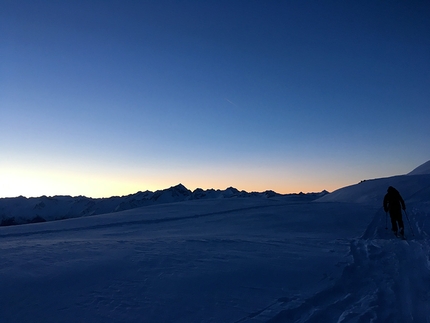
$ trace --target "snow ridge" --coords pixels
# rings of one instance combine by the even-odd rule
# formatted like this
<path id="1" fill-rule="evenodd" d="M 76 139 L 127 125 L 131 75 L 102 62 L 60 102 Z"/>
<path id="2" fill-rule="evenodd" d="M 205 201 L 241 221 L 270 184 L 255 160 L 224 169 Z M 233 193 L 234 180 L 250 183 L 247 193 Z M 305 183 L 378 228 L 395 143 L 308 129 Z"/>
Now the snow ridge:
<path id="1" fill-rule="evenodd" d="M 430 190 L 430 173 L 416 176 L 402 175 L 385 178 L 375 179 L 363 181 L 357 184 L 349 186 L 339 189 L 316 200 L 316 202 L 332 202 L 355 203 L 365 204 L 377 206 L 382 206 L 382 201 L 388 187 L 392 186 L 399 190 L 405 200 L 414 197 L 415 199 L 422 200 L 426 198 L 428 190 Z"/>
<path id="2" fill-rule="evenodd" d="M 409 173 L 406 175 L 417 175 L 430 174 L 430 160 L 425 163 L 419 166 L 413 170 Z"/>

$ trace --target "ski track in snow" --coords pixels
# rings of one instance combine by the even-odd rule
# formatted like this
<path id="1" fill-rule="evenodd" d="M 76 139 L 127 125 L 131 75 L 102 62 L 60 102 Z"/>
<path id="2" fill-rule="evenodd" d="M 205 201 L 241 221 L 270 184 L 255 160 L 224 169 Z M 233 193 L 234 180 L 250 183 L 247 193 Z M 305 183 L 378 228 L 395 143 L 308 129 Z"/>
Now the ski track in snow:
<path id="1" fill-rule="evenodd" d="M 409 242 L 395 241 L 374 241 L 358 240 L 351 243 L 351 253 L 354 262 L 346 267 L 342 276 L 333 286 L 316 294 L 296 305 L 297 300 L 291 304 L 289 300 L 280 300 L 280 308 L 287 307 L 266 322 L 274 323 L 281 322 L 392 322 L 430 322 L 430 281 L 428 259 L 418 259 L 423 253 L 423 245 L 416 241 Z M 425 253 L 429 253 L 427 245 Z"/>
<path id="2" fill-rule="evenodd" d="M 331 286 L 305 299 L 287 297 L 279 299 L 265 308 L 239 320 L 234 323 L 283 323 L 287 322 L 302 323 L 332 322 L 343 323 L 387 322 L 394 323 L 402 323 L 409 322 L 430 323 L 430 253 L 429 236 L 423 229 L 423 225 L 429 215 L 415 211 L 410 225 L 405 217 L 405 227 L 410 236 L 407 240 L 396 239 L 390 229 L 384 230 L 384 217 L 379 214 L 375 215 L 374 219 L 360 239 L 355 239 L 350 242 L 350 256 L 352 260 L 345 268 L 340 278 Z M 411 235 L 411 226 L 415 234 Z"/>

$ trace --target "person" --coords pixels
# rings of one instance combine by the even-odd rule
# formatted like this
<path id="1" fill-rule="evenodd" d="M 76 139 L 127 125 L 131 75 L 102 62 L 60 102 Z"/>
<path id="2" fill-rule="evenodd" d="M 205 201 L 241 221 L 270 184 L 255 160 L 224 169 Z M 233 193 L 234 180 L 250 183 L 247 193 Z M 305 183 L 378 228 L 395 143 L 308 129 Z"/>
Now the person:
<path id="1" fill-rule="evenodd" d="M 402 209 L 405 210 L 406 208 L 405 203 L 398 190 L 391 186 L 388 186 L 387 193 L 384 198 L 383 203 L 384 211 L 389 212 L 392 226 L 392 230 L 397 237 L 398 229 L 401 236 L 405 235 L 404 234 L 404 224 L 402 218 Z"/>

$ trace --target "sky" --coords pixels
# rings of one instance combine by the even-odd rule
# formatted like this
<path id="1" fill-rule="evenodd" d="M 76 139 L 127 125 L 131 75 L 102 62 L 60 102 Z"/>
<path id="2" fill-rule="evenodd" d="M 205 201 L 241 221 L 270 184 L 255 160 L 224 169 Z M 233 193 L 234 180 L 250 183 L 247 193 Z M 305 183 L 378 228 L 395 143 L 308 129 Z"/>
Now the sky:
<path id="1" fill-rule="evenodd" d="M 430 159 L 430 13 L 430 4 L 426 1 L 226 1 L 136 1 L 80 0 L 74 1 L 0 0 L 0 197 L 55 195 L 102 197 L 131 194 L 139 191 L 163 189 L 181 183 L 190 189 L 224 189 L 231 186 L 248 191 L 272 190 L 282 193 L 329 191 L 367 179 L 404 174 Z"/>

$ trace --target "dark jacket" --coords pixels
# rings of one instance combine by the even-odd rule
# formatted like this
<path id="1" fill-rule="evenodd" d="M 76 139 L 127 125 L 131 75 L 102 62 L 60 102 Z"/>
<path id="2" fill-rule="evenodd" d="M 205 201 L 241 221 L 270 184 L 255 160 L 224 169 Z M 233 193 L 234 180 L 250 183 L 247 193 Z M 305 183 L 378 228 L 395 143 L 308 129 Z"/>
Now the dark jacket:
<path id="1" fill-rule="evenodd" d="M 383 204 L 384 210 L 385 212 L 389 211 L 391 215 L 391 213 L 401 213 L 401 209 L 405 210 L 405 203 L 403 199 L 400 194 L 394 187 L 390 186 L 387 191 L 387 193 L 384 198 Z"/>

